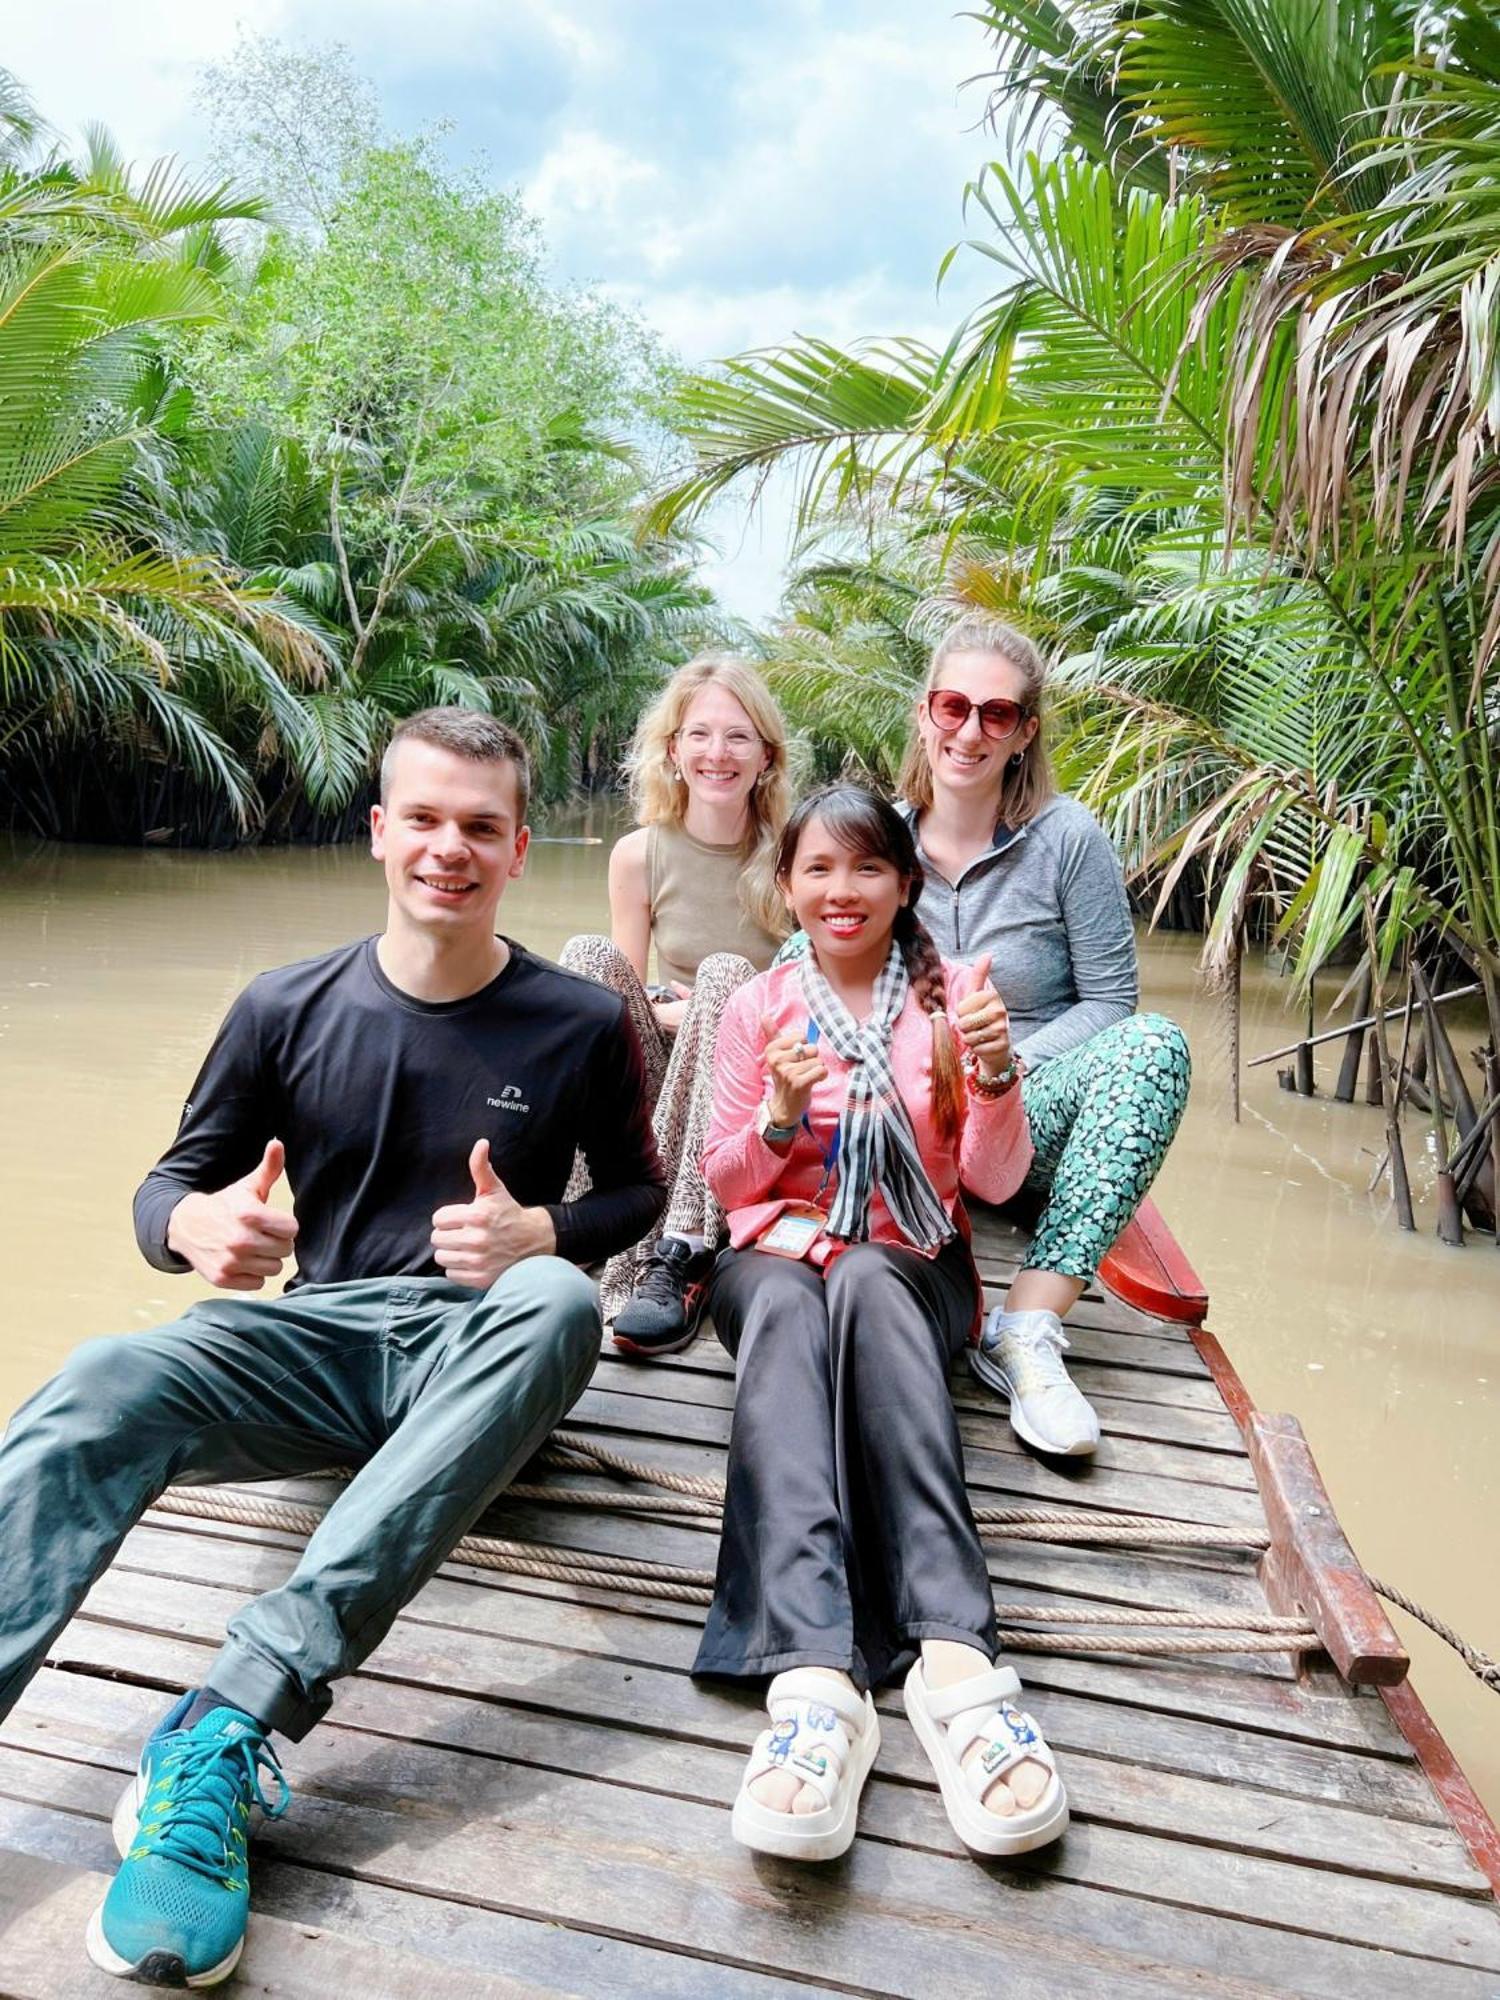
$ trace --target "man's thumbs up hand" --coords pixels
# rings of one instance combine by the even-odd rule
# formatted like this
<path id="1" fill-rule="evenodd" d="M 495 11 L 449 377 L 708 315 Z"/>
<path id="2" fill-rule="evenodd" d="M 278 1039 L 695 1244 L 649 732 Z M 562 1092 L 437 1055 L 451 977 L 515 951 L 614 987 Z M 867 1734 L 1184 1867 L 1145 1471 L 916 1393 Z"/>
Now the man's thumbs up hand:
<path id="1" fill-rule="evenodd" d="M 474 1186 L 476 1198 L 494 1194 L 505 1195 L 506 1191 L 491 1163 L 488 1139 L 480 1139 L 475 1144 L 469 1157 L 469 1167 Z"/>
<path id="2" fill-rule="evenodd" d="M 522 1207 L 511 1195 L 491 1164 L 489 1139 L 481 1138 L 474 1145 L 467 1161 L 475 1195 L 470 1202 L 441 1207 L 434 1213 L 431 1240 L 434 1260 L 451 1282 L 478 1290 L 487 1290 L 507 1268 L 525 1256 L 554 1253 L 557 1237 L 546 1209 Z"/>
<path id="3" fill-rule="evenodd" d="M 260 1163 L 247 1180 L 258 1201 L 263 1204 L 268 1203 L 273 1189 L 282 1176 L 285 1166 L 285 1150 L 281 1140 L 273 1138 L 267 1144 Z"/>
<path id="4" fill-rule="evenodd" d="M 176 1206 L 168 1222 L 167 1246 L 216 1288 L 240 1291 L 261 1291 L 267 1279 L 278 1275 L 295 1242 L 299 1226 L 294 1216 L 269 1206 L 270 1195 L 285 1169 L 285 1150 L 280 1139 L 269 1140 L 260 1160 L 250 1172 L 216 1192 L 187 1194 Z"/>

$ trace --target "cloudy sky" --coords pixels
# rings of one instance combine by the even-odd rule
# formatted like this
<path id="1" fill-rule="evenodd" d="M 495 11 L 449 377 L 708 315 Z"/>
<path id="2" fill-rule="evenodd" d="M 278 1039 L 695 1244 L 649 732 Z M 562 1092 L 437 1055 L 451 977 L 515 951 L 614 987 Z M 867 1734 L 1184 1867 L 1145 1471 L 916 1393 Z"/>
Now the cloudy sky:
<path id="1" fill-rule="evenodd" d="M 19 9 L 8 25 L 4 57 L 50 122 L 68 132 L 102 119 L 134 158 L 205 151 L 192 97 L 199 68 L 230 53 L 242 24 L 291 44 L 342 42 L 377 87 L 386 124 L 403 132 L 445 121 L 453 148 L 523 194 L 541 216 L 558 272 L 628 301 L 690 364 L 806 333 L 840 341 L 889 332 L 942 340 L 985 288 L 983 260 L 961 258 L 937 295 L 934 275 L 943 252 L 962 234 L 961 189 L 998 145 L 980 125 L 985 87 L 964 84 L 989 66 L 980 30 L 940 0 L 590 0 L 261 0 L 253 16 L 209 0 L 92 0 L 82 9 Z M 731 609 L 756 617 L 775 607 L 784 558 L 785 508 L 777 503 L 746 528 L 737 515 L 718 518 L 712 577 Z"/>

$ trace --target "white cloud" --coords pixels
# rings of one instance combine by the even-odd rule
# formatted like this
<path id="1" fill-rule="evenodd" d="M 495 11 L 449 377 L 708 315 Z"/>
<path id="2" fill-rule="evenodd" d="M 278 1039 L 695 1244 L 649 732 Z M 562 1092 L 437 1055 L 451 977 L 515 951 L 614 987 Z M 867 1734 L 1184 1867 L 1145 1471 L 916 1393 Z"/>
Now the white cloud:
<path id="1" fill-rule="evenodd" d="M 201 66 L 225 57 L 237 38 L 240 8 L 210 0 L 118 0 L 111 6 L 94 4 L 81 9 L 35 7 L 15 9 L 6 24 L 3 64 L 24 83 L 42 117 L 72 138 L 88 123 L 102 123 L 114 133 L 129 157 L 146 159 L 185 149 L 193 134 L 192 93 Z M 280 0 L 265 0 L 258 19 L 258 32 L 277 34 L 284 8 Z"/>
<path id="2" fill-rule="evenodd" d="M 595 231 L 612 235 L 663 207 L 665 177 L 659 164 L 631 153 L 599 132 L 570 130 L 561 137 L 522 186 L 523 198 L 542 221 L 550 246 Z"/>

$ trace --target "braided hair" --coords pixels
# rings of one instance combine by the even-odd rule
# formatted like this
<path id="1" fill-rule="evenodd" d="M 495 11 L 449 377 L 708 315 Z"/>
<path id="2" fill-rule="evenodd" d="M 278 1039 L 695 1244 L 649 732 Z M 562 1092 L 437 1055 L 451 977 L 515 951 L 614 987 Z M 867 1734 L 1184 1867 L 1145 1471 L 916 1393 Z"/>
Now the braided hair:
<path id="1" fill-rule="evenodd" d="M 813 818 L 820 819 L 833 839 L 853 854 L 888 862 L 906 882 L 906 901 L 897 914 L 893 930 L 913 994 L 932 1024 L 932 1107 L 936 1136 L 946 1145 L 955 1145 L 963 1127 L 965 1095 L 957 1046 L 947 1011 L 946 975 L 938 949 L 915 909 L 926 879 L 910 826 L 889 802 L 864 787 L 843 782 L 806 795 L 794 809 L 783 830 L 776 862 L 776 878 L 783 887 L 789 877 L 802 833 Z"/>
<path id="2" fill-rule="evenodd" d="M 964 1107 L 963 1076 L 953 1031 L 947 1012 L 946 973 L 932 937 L 916 913 L 915 904 L 923 879 L 919 863 L 916 882 L 909 892 L 910 899 L 897 914 L 894 930 L 914 997 L 929 1016 L 932 1028 L 932 1107 L 937 1136 L 946 1144 L 956 1144 L 962 1131 Z"/>

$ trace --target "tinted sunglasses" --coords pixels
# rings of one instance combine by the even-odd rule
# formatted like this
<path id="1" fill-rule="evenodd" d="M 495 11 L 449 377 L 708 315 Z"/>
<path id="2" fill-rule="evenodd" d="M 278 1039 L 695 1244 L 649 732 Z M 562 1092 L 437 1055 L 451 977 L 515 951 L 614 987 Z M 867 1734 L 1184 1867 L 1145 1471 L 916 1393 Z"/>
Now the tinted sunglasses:
<path id="1" fill-rule="evenodd" d="M 973 702 L 959 691 L 943 689 L 930 692 L 927 697 L 928 712 L 933 725 L 942 733 L 953 733 L 963 728 L 971 712 L 978 711 L 982 734 L 999 741 L 1013 734 L 1028 712 L 1021 704 L 1009 699 L 998 698 L 979 703 Z"/>

